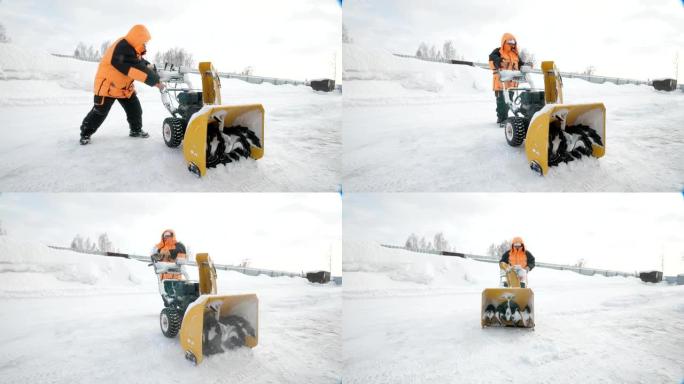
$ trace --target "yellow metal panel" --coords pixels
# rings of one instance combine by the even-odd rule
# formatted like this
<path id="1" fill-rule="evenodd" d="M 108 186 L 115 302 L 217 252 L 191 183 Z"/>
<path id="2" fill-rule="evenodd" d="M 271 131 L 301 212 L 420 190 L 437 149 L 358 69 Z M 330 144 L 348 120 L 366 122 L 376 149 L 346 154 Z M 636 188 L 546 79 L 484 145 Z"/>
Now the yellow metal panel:
<path id="1" fill-rule="evenodd" d="M 183 351 L 192 353 L 196 360 L 197 365 L 203 360 L 202 348 L 202 338 L 204 317 L 204 313 L 208 297 L 209 296 L 200 296 L 186 311 L 184 315 L 179 335 L 180 340 Z"/>
<path id="2" fill-rule="evenodd" d="M 198 112 L 193 115 L 190 123 L 186 129 L 183 144 L 183 151 L 185 160 L 190 164 L 194 164 L 199 169 L 201 177 L 206 174 L 206 149 L 207 133 L 208 113 L 202 113 Z"/>
<path id="3" fill-rule="evenodd" d="M 549 125 L 554 118 L 552 117 L 557 113 L 561 113 L 565 114 L 566 126 L 578 125 L 579 124 L 586 125 L 598 133 L 604 146 L 594 144 L 592 148 L 592 156 L 599 158 L 605 155 L 606 137 L 606 115 L 605 106 L 601 103 L 590 103 L 588 104 L 553 104 L 546 107 L 536 114 L 530 123 L 525 140 L 525 149 L 528 162 L 535 162 L 540 165 L 543 175 L 548 173 Z"/>
<path id="4" fill-rule="evenodd" d="M 559 104 L 563 103 L 562 82 L 559 72 L 553 61 L 544 61 L 542 64 L 542 71 L 544 79 L 545 91 L 545 98 L 546 104 Z"/>
<path id="5" fill-rule="evenodd" d="M 217 105 L 221 104 L 220 79 L 216 71 L 211 62 L 201 62 L 199 65 L 199 71 L 202 79 L 203 105 Z"/>
<path id="6" fill-rule="evenodd" d="M 199 284 L 200 294 L 216 294 L 217 290 L 216 277 L 216 270 L 211 259 L 207 253 L 200 253 L 196 255 L 196 260 L 198 268 L 199 276 Z"/>
<path id="7" fill-rule="evenodd" d="M 528 162 L 536 162 L 542 168 L 542 174 L 546 174 L 548 170 L 548 143 L 549 133 L 550 113 L 544 113 L 538 112 L 532 120 L 529 125 L 525 141 L 525 150 Z M 543 111 L 547 109 L 546 107 Z"/>
<path id="8" fill-rule="evenodd" d="M 488 288 L 482 292 L 481 315 L 481 326 L 510 326 L 531 328 L 534 327 L 534 294 L 532 290 L 528 288 Z M 496 310 L 493 318 L 487 318 L 486 309 L 491 306 Z M 522 313 L 529 310 L 529 318 L 524 318 Z"/>
<path id="9" fill-rule="evenodd" d="M 228 295 L 224 296 L 208 295 L 202 295 L 189 307 L 184 316 L 180 332 L 180 336 L 181 346 L 186 353 L 191 353 L 194 357 L 197 364 L 201 363 L 204 357 L 203 350 L 204 319 L 205 315 L 214 316 L 209 306 L 216 303 L 220 303 L 220 317 L 224 317 L 236 315 L 241 317 L 248 321 L 254 330 L 254 336 L 248 335 L 245 339 L 245 346 L 252 348 L 256 347 L 258 343 L 258 324 L 259 320 L 258 309 L 258 299 L 256 294 L 242 294 L 240 295 Z"/>
<path id="10" fill-rule="evenodd" d="M 240 125 L 245 126 L 259 137 L 261 144 L 261 148 L 254 146 L 251 147 L 251 157 L 256 160 L 260 159 L 264 155 L 265 142 L 264 130 L 265 110 L 261 104 L 245 104 L 247 105 L 224 106 L 217 107 L 214 111 L 220 109 L 228 112 L 225 118 L 224 125 L 227 127 L 234 125 Z"/>

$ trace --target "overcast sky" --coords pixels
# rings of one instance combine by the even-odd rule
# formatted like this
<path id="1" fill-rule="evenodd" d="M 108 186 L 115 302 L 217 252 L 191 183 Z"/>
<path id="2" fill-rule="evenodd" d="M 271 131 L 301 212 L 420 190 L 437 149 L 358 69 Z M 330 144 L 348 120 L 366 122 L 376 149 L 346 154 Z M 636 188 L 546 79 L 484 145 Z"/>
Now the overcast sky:
<path id="1" fill-rule="evenodd" d="M 441 194 L 437 193 L 423 194 L 402 193 L 398 194 L 346 194 L 344 200 L 344 240 L 358 240 L 403 245 L 411 232 L 431 240 L 435 233 L 442 232 L 453 247 L 458 251 L 484 255 L 490 243 L 497 243 L 515 236 L 521 236 L 538 261 L 566 264 L 572 264 L 584 257 L 590 266 L 631 272 L 636 270 L 661 269 L 661 255 L 666 257 L 665 272 L 671 274 L 684 273 L 684 198 L 682 194 L 588 193 L 549 193 Z"/>
<path id="2" fill-rule="evenodd" d="M 515 35 L 521 48 L 526 48 L 540 60 L 555 60 L 561 71 L 581 71 L 590 65 L 595 66 L 597 74 L 640 79 L 667 77 L 673 78 L 675 53 L 679 52 L 679 79 L 684 81 L 684 2 L 680 0 L 495 0 L 431 0 L 425 1 L 403 0 L 347 0 L 344 4 L 344 22 L 356 43 L 400 53 L 414 54 L 421 41 L 440 47 L 445 40 L 454 40 L 458 50 L 467 60 L 485 62 L 492 49 L 499 45 L 504 31 Z"/>
<path id="3" fill-rule="evenodd" d="M 257 75 L 298 79 L 326 77 L 331 79 L 335 74 L 335 59 L 341 66 L 341 8 L 337 0 L 303 0 L 289 1 L 267 0 L 194 0 L 152 0 L 148 1 L 126 0 L 70 0 L 56 1 L 34 0 L 0 0 L 0 23 L 4 24 L 8 34 L 14 43 L 58 53 L 73 53 L 79 40 L 98 49 L 102 42 L 123 37 L 134 24 L 145 24 L 153 37 L 148 46 L 149 58 L 157 52 L 174 47 L 181 47 L 191 52 L 197 61 L 213 61 L 219 71 L 238 71 L 252 65 Z"/>
<path id="4" fill-rule="evenodd" d="M 68 246 L 77 233 L 95 240 L 99 233 L 106 232 L 115 246 L 123 252 L 146 255 L 160 239 L 162 231 L 168 228 L 175 230 L 179 239 L 195 253 L 208 252 L 216 263 L 235 264 L 249 258 L 255 267 L 298 272 L 323 269 L 328 271 L 331 254 L 334 274 L 339 275 L 341 268 L 341 197 L 333 193 L 292 194 L 284 193 L 173 193 L 169 194 L 83 193 L 70 194 L 2 193 L 0 197 L 0 220 L 10 236 L 21 240 Z"/>

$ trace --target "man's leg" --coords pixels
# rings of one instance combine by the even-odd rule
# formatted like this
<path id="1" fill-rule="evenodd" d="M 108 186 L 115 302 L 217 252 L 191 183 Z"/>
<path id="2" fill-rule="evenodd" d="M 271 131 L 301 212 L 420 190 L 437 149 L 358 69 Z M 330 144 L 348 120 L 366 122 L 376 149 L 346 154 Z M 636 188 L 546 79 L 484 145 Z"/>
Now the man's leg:
<path id="1" fill-rule="evenodd" d="M 501 124 L 505 121 L 508 116 L 508 111 L 509 109 L 506 103 L 503 91 L 495 91 L 496 101 L 497 123 Z"/>
<path id="2" fill-rule="evenodd" d="M 137 94 L 134 93 L 131 97 L 127 99 L 123 98 L 118 100 L 121 105 L 126 113 L 127 119 L 129 126 L 130 131 L 129 136 L 134 137 L 140 137 L 145 138 L 150 137 L 148 133 L 142 130 L 142 108 L 138 98 L 137 99 Z"/>
<path id="3" fill-rule="evenodd" d="M 527 282 L 527 270 L 521 267 L 517 267 L 519 268 L 516 268 L 516 272 L 521 285 L 521 288 L 526 288 Z"/>
<path id="4" fill-rule="evenodd" d="M 101 96 L 94 96 L 94 105 L 84 119 L 80 128 L 81 132 L 81 144 L 85 145 L 89 143 L 90 137 L 101 125 L 107 116 L 115 99 Z"/>

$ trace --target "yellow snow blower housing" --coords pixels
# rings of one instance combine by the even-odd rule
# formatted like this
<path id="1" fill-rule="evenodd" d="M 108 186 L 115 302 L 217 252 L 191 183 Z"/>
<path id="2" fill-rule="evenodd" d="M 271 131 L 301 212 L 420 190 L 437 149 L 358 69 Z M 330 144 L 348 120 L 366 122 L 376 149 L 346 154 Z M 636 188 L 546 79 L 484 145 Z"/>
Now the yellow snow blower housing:
<path id="1" fill-rule="evenodd" d="M 518 146 L 525 142 L 525 151 L 531 169 L 545 176 L 549 167 L 579 159 L 583 156 L 601 157 L 605 154 L 606 136 L 605 106 L 601 103 L 579 104 L 567 104 L 563 102 L 562 78 L 553 61 L 546 61 L 541 63 L 544 82 L 544 91 L 527 88 L 513 88 L 509 91 L 518 95 L 511 100 L 507 92 L 503 92 L 514 116 L 507 118 L 503 124 L 507 142 L 512 146 Z M 532 83 L 528 75 L 531 70 L 524 67 L 521 71 L 503 71 L 502 75 L 521 82 Z"/>
<path id="2" fill-rule="evenodd" d="M 241 157 L 250 157 L 257 160 L 263 156 L 264 134 L 264 109 L 261 104 L 239 105 L 221 105 L 220 79 L 212 64 L 208 62 L 202 62 L 199 66 L 199 70 L 202 80 L 202 96 L 204 107 L 190 118 L 185 135 L 184 141 L 183 152 L 190 171 L 201 176 L 206 175 L 206 168 L 237 160 Z M 228 143 L 222 134 L 231 139 Z"/>
<path id="3" fill-rule="evenodd" d="M 205 356 L 224 352 L 228 350 L 245 346 L 252 348 L 258 344 L 258 300 L 256 294 L 226 295 L 216 295 L 216 271 L 212 261 L 206 253 L 201 253 L 196 255 L 196 260 L 199 271 L 199 297 L 188 306 L 183 317 L 180 333 L 180 341 L 186 358 L 195 364 L 199 364 Z"/>
<path id="4" fill-rule="evenodd" d="M 207 168 L 238 161 L 242 158 L 260 159 L 264 153 L 264 107 L 260 104 L 232 105 L 222 105 L 220 77 L 210 62 L 200 62 L 199 71 L 202 81 L 202 92 L 179 84 L 190 84 L 183 69 L 165 68 L 159 72 L 166 87 L 161 93 L 163 103 L 172 116 L 165 119 L 162 128 L 163 137 L 166 145 L 173 148 L 178 147 L 183 141 L 183 153 L 189 170 L 199 176 L 205 176 Z"/>
<path id="5" fill-rule="evenodd" d="M 505 263 L 500 263 L 501 279 L 504 284 L 504 287 L 485 289 L 482 293 L 481 320 L 481 327 L 494 326 L 505 326 L 531 328 L 535 327 L 534 318 L 534 296 L 533 291 L 529 288 L 522 288 L 521 282 L 515 269 L 510 267 Z"/>
<path id="6" fill-rule="evenodd" d="M 525 151 L 531 168 L 543 175 L 547 174 L 549 166 L 578 159 L 583 155 L 599 158 L 605 154 L 606 136 L 605 130 L 606 126 L 605 121 L 606 111 L 603 103 L 578 104 L 563 104 L 562 79 L 553 61 L 544 61 L 542 65 L 546 105 L 532 117 L 527 131 L 525 143 Z"/>

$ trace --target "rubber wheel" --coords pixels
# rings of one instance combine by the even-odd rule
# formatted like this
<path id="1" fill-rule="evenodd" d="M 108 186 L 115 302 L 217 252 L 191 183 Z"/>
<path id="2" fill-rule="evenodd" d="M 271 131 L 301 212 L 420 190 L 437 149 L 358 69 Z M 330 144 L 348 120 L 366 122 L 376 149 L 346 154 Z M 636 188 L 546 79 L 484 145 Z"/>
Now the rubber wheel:
<path id="1" fill-rule="evenodd" d="M 504 129 L 506 140 L 510 146 L 516 147 L 520 146 L 523 142 L 525 138 L 527 130 L 527 122 L 525 118 L 515 116 L 517 117 L 509 117 L 504 123 Z"/>
<path id="2" fill-rule="evenodd" d="M 174 338 L 178 334 L 181 324 L 181 316 L 178 310 L 171 307 L 167 307 L 161 310 L 160 317 L 160 327 L 165 337 Z"/>
<path id="3" fill-rule="evenodd" d="M 181 143 L 183 139 L 185 131 L 184 123 L 182 119 L 173 117 L 169 117 L 164 120 L 162 130 L 163 136 L 165 144 L 169 147 L 173 148 L 178 147 Z"/>

